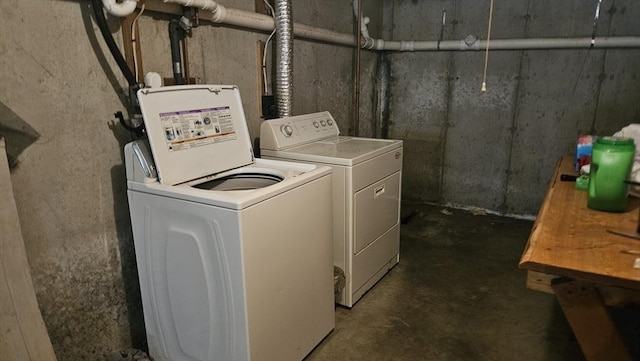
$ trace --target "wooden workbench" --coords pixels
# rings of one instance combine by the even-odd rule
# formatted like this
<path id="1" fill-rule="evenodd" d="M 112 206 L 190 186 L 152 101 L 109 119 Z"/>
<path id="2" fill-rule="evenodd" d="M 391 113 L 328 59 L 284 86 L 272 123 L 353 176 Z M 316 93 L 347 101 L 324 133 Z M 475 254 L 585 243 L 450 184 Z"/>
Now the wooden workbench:
<path id="1" fill-rule="evenodd" d="M 632 360 L 606 310 L 605 304 L 617 305 L 640 304 L 640 268 L 633 268 L 636 262 L 640 262 L 640 240 L 612 234 L 606 230 L 614 230 L 635 234 L 638 223 L 639 210 L 638 199 L 630 198 L 627 210 L 621 213 L 602 212 L 587 208 L 587 192 L 576 190 L 573 182 L 560 181 L 560 174 L 575 174 L 572 157 L 563 157 L 559 161 L 520 262 L 520 267 L 528 271 L 527 284 L 529 288 L 554 294 L 570 324 L 587 360 Z"/>

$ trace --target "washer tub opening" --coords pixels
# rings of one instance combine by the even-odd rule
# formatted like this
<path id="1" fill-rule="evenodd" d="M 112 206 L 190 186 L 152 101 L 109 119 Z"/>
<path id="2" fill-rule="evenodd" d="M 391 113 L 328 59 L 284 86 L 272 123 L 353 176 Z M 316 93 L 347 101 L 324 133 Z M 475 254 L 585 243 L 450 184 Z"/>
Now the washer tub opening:
<path id="1" fill-rule="evenodd" d="M 283 177 L 271 174 L 253 173 L 245 173 L 243 174 L 234 174 L 194 185 L 193 187 L 206 190 L 229 191 L 233 191 L 250 190 L 262 188 L 281 182 Z"/>

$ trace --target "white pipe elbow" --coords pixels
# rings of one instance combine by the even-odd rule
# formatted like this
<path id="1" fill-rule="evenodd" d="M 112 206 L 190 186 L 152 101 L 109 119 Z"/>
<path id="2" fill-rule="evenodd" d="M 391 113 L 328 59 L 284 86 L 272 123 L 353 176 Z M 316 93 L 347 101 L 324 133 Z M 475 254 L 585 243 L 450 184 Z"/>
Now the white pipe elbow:
<path id="1" fill-rule="evenodd" d="M 225 7 L 218 4 L 212 11 L 212 21 L 216 23 L 223 23 L 225 20 L 227 16 L 227 10 Z"/>
<path id="2" fill-rule="evenodd" d="M 106 9 L 109 14 L 120 17 L 125 17 L 131 14 L 135 11 L 137 4 L 137 0 L 125 0 L 119 3 L 115 0 L 102 0 L 103 7 Z"/>
<path id="3" fill-rule="evenodd" d="M 370 21 L 371 20 L 367 17 L 365 17 L 362 19 L 361 28 L 360 30 L 363 37 L 368 38 L 370 37 L 368 30 L 368 26 L 367 26 Z"/>
<path id="4" fill-rule="evenodd" d="M 185 7 L 193 7 L 198 8 L 202 10 L 206 10 L 211 12 L 212 16 L 210 20 L 216 23 L 223 23 L 227 16 L 227 11 L 225 7 L 219 4 L 213 0 L 164 0 L 165 3 L 171 3 L 178 4 Z"/>
<path id="5" fill-rule="evenodd" d="M 364 36 L 360 39 L 364 40 L 364 42 L 361 46 L 361 48 L 368 49 L 373 49 L 375 45 L 375 39 L 368 37 L 364 37 Z"/>

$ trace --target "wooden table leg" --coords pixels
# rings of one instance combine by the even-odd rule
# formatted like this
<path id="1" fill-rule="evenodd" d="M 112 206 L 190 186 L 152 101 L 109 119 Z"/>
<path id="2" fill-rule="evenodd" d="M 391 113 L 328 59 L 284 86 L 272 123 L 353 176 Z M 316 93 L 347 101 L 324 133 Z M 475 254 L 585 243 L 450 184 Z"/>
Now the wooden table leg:
<path id="1" fill-rule="evenodd" d="M 552 281 L 552 287 L 559 303 L 587 360 L 592 361 L 606 361 L 611 360 L 630 361 L 631 357 L 607 312 L 602 298 L 595 287 L 587 283 L 574 280 L 559 279 Z"/>

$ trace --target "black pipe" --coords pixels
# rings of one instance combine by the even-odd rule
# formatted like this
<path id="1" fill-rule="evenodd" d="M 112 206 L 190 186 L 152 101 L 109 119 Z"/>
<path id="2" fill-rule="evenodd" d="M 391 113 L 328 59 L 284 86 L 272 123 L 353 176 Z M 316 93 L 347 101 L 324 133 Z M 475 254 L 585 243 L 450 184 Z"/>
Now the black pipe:
<path id="1" fill-rule="evenodd" d="M 172 64 L 173 72 L 174 76 L 175 84 L 180 85 L 186 84 L 185 83 L 182 71 L 181 41 L 184 37 L 184 31 L 180 24 L 179 20 L 173 19 L 169 22 L 169 34 L 171 50 Z"/>
<path id="2" fill-rule="evenodd" d="M 137 138 L 141 138 L 144 135 L 145 131 L 144 124 L 142 124 L 138 126 L 131 126 L 126 123 L 123 113 L 120 111 L 116 111 L 118 112 L 114 113 L 114 117 L 119 120 L 119 123 L 126 129 L 133 133 L 134 133 Z"/>
<path id="3" fill-rule="evenodd" d="M 110 32 L 104 14 L 101 0 L 92 0 L 92 3 L 96 22 L 111 53 L 120 69 L 124 75 L 130 87 L 135 87 L 137 84 L 136 78 L 126 62 Z"/>

